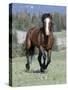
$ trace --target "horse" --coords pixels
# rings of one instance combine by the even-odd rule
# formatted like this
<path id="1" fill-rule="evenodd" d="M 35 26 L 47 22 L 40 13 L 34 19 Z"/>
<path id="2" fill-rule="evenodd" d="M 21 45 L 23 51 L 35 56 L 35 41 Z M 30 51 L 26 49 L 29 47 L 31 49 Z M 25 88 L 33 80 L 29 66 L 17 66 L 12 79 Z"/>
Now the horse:
<path id="1" fill-rule="evenodd" d="M 37 47 L 39 51 L 38 56 L 38 60 L 40 68 L 40 72 L 44 72 L 47 68 L 51 61 L 51 53 L 54 42 L 53 30 L 52 15 L 49 13 L 44 13 L 41 18 L 42 23 L 42 27 L 36 28 L 38 27 L 34 27 L 28 30 L 30 31 L 27 32 L 26 39 L 26 54 L 27 62 L 25 66 L 27 71 L 31 70 L 30 69 L 30 64 L 31 62 L 29 57 L 31 56 L 31 61 L 35 51 L 35 47 Z M 46 57 L 47 59 L 47 64 L 46 61 Z"/>

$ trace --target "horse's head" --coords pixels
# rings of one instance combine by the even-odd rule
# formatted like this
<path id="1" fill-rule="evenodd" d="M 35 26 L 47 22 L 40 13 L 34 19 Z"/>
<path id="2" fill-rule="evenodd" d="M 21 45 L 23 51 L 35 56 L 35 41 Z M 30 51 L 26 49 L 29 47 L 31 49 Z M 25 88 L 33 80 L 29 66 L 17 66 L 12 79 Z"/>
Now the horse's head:
<path id="1" fill-rule="evenodd" d="M 49 36 L 52 29 L 52 18 L 51 14 L 47 13 L 46 13 L 42 15 L 42 19 L 44 30 L 46 36 Z"/>

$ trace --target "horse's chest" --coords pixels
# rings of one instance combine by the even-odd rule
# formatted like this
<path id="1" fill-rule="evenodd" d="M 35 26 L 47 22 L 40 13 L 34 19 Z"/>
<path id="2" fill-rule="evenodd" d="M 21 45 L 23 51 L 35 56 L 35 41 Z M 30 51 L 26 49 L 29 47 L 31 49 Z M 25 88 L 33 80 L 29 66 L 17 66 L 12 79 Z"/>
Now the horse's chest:
<path id="1" fill-rule="evenodd" d="M 43 46 L 47 51 L 49 49 L 52 48 L 53 43 L 53 39 L 52 36 L 46 37 L 42 34 L 41 34 L 39 38 L 39 45 Z"/>

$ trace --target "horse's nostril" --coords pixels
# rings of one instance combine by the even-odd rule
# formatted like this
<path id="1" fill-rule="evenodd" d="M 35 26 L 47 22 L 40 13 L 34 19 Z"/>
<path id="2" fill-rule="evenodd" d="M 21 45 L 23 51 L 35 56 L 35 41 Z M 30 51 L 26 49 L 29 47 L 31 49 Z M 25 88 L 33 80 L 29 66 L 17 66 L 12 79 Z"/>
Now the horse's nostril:
<path id="1" fill-rule="evenodd" d="M 49 36 L 49 33 L 45 34 L 48 36 Z"/>

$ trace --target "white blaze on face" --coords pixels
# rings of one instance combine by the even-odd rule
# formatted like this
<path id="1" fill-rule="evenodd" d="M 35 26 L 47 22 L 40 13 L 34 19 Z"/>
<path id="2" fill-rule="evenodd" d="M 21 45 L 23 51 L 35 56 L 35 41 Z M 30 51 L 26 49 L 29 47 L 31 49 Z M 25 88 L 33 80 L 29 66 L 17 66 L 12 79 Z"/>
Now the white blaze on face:
<path id="1" fill-rule="evenodd" d="M 46 22 L 45 31 L 46 35 L 49 35 L 50 31 L 49 33 L 49 26 L 50 18 L 46 18 L 44 21 L 45 24 Z"/>

